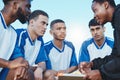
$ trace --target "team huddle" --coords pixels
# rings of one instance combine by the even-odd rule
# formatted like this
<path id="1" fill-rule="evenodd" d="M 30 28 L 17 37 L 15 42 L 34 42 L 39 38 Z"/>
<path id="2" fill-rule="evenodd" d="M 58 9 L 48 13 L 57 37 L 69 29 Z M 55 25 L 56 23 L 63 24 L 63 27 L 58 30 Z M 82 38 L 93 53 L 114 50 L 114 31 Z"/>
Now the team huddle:
<path id="1" fill-rule="evenodd" d="M 33 0 L 3 0 L 4 6 L 4 7 L 0 12 L 0 80 L 56 80 L 56 76 L 60 73 L 66 73 L 68 74 L 76 71 L 79 70 L 79 72 L 85 75 L 82 79 L 89 80 L 120 80 L 120 46 L 120 4 L 116 5 L 114 0 L 93 0 L 92 3 L 91 7 L 94 14 L 94 18 L 89 20 L 88 26 L 90 30 L 91 36 L 93 37 L 88 39 L 83 42 L 80 48 L 78 60 L 76 55 L 75 48 L 72 42 L 70 41 L 65 40 L 66 36 L 67 25 L 66 25 L 64 20 L 60 19 L 55 19 L 51 21 L 50 26 L 50 34 L 52 35 L 53 39 L 49 41 L 44 43 L 43 37 L 47 29 L 47 28 L 49 21 L 49 16 L 45 11 L 41 10 L 35 10 L 31 13 L 31 1 Z M 114 29 L 114 40 L 111 38 L 104 35 L 105 29 L 104 24 L 108 23 L 106 22 L 111 22 L 111 24 Z M 15 28 L 11 25 L 14 21 L 18 20 L 23 24 L 27 22 L 27 28 L 25 29 L 22 28 L 18 29 L 13 29 Z"/>

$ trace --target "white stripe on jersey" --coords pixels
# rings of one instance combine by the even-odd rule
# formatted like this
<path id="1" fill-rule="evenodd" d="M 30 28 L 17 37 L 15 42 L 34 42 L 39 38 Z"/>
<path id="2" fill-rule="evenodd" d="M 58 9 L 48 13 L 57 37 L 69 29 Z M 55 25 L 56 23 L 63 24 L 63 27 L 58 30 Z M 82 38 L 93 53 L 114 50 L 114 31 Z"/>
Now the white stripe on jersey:
<path id="1" fill-rule="evenodd" d="M 68 68 L 69 68 L 70 63 L 72 54 L 72 49 L 66 45 L 65 44 L 64 51 L 63 52 L 59 52 L 56 48 L 53 47 L 50 51 L 49 57 L 51 61 L 52 69 L 57 71 L 60 70 L 64 70 Z"/>
<path id="2" fill-rule="evenodd" d="M 35 65 L 35 61 L 39 53 L 39 52 L 41 45 L 41 41 L 37 40 L 36 40 L 34 45 L 31 45 L 31 44 L 28 38 L 26 40 L 26 45 L 24 46 L 25 54 L 25 59 L 28 60 L 29 64 L 31 65 Z"/>
<path id="3" fill-rule="evenodd" d="M 104 44 L 104 47 L 100 48 L 102 49 L 97 49 L 94 43 L 90 44 L 87 48 L 90 56 L 90 61 L 91 61 L 96 58 L 101 57 L 102 58 L 106 56 L 106 55 L 110 55 L 112 50 L 112 48 L 111 47 L 107 45 L 107 43 Z"/>
<path id="4" fill-rule="evenodd" d="M 8 26 L 7 28 L 7 25 L 5 29 L 5 27 L 6 23 L 5 25 L 5 20 L 3 23 L 2 18 L 4 20 L 2 16 L 1 18 L 2 14 L 1 13 L 0 18 L 0 58 L 7 60 L 9 60 L 9 59 L 11 56 L 15 46 L 17 35 L 15 31 L 12 27 L 13 26 Z M 3 68 L 0 68 L 0 72 L 1 70 Z"/>

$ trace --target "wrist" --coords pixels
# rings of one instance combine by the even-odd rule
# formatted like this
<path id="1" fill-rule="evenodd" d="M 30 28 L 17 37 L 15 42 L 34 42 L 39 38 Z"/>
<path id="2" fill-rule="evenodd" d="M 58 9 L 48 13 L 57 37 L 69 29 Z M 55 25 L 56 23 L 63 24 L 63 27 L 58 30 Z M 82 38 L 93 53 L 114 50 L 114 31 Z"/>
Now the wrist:
<path id="1" fill-rule="evenodd" d="M 41 72 L 45 71 L 39 66 L 37 66 L 37 70 L 38 68 Z"/>
<path id="2" fill-rule="evenodd" d="M 7 61 L 6 63 L 6 67 L 10 69 L 11 69 L 10 62 L 11 61 Z"/>
<path id="3" fill-rule="evenodd" d="M 69 70 L 66 70 L 63 72 L 68 73 L 69 73 Z"/>
<path id="4" fill-rule="evenodd" d="M 90 62 L 90 66 L 92 69 L 93 65 L 93 62 Z"/>

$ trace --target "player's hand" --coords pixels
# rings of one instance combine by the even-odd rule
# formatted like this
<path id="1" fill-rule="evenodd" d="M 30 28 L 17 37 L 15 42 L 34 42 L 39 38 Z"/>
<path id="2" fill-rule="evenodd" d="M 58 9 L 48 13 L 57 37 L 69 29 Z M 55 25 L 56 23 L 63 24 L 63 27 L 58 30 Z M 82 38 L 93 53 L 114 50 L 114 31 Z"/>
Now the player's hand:
<path id="1" fill-rule="evenodd" d="M 101 74 L 100 74 L 99 70 L 91 70 L 88 74 L 87 72 L 85 78 L 84 76 L 85 80 L 102 80 Z"/>
<path id="2" fill-rule="evenodd" d="M 8 68 L 13 69 L 13 68 L 22 67 L 28 68 L 29 66 L 28 60 L 27 62 L 24 58 L 20 57 L 21 58 L 18 58 L 14 60 L 8 62 Z"/>
<path id="3" fill-rule="evenodd" d="M 39 67 L 38 66 L 34 72 L 35 80 L 43 80 L 43 69 Z"/>
<path id="4" fill-rule="evenodd" d="M 89 62 L 81 62 L 79 65 L 79 71 L 84 74 L 89 73 L 87 72 L 91 71 L 92 64 Z"/>

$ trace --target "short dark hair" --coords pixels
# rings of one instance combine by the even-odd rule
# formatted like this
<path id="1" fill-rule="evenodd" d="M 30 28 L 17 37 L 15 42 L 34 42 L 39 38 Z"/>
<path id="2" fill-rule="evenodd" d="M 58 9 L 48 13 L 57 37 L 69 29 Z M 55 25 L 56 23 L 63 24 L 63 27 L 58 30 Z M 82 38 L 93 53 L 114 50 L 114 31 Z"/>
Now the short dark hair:
<path id="1" fill-rule="evenodd" d="M 90 29 L 90 26 L 95 26 L 100 25 L 94 18 L 89 21 L 89 25 L 88 25 Z"/>
<path id="2" fill-rule="evenodd" d="M 36 19 L 34 20 L 38 19 L 39 14 L 40 15 L 43 15 L 49 18 L 48 14 L 44 11 L 42 10 L 36 10 L 34 11 L 30 14 L 28 19 L 28 23 L 29 25 L 29 21 L 32 19 Z"/>
<path id="3" fill-rule="evenodd" d="M 4 5 L 8 4 L 10 1 L 14 1 L 12 0 L 3 0 Z M 33 0 L 28 0 L 31 1 Z"/>
<path id="4" fill-rule="evenodd" d="M 114 0 L 94 0 L 91 2 L 97 2 L 101 4 L 105 2 L 106 1 L 107 1 L 111 6 L 116 7 L 115 1 Z"/>
<path id="5" fill-rule="evenodd" d="M 11 0 L 3 0 L 4 5 L 8 4 L 10 1 L 13 1 Z"/>
<path id="6" fill-rule="evenodd" d="M 50 29 L 52 29 L 53 25 L 57 23 L 66 23 L 62 20 L 60 19 L 56 19 L 52 21 L 50 25 Z"/>

